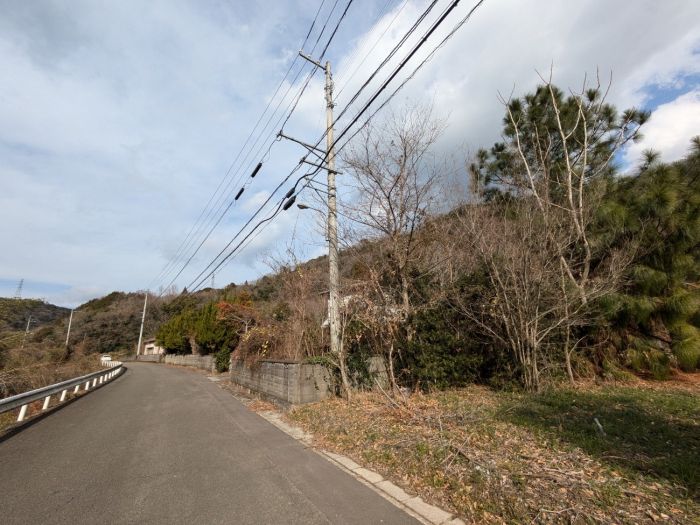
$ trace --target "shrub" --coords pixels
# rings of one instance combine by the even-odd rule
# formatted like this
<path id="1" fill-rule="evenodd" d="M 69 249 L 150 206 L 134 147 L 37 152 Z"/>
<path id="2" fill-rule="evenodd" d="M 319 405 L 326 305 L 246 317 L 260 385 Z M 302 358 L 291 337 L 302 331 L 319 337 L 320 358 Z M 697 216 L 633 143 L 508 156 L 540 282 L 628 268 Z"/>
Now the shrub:
<path id="1" fill-rule="evenodd" d="M 216 370 L 219 372 L 224 372 L 228 371 L 229 367 L 230 358 L 232 351 L 230 347 L 226 346 L 221 349 L 215 354 L 215 358 Z"/>

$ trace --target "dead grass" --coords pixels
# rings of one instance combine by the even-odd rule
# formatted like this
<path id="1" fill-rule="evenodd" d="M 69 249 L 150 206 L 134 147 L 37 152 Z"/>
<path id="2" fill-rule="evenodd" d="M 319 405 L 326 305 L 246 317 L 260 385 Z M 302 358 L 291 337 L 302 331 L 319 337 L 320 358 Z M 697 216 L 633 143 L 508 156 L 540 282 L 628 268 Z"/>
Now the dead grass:
<path id="1" fill-rule="evenodd" d="M 314 434 L 317 445 L 347 455 L 433 503 L 456 512 L 467 523 L 698 523 L 700 501 L 694 485 L 698 449 L 700 405 L 700 393 L 689 393 L 685 387 L 678 389 L 671 388 L 660 393 L 658 389 L 626 386 L 569 390 L 537 396 L 501 393 L 478 387 L 425 395 L 415 395 L 396 404 L 379 394 L 359 394 L 351 404 L 338 399 L 301 407 L 288 414 L 292 420 Z M 639 427 L 640 417 L 655 413 L 656 425 L 669 425 L 674 439 L 681 441 L 665 448 L 671 466 L 667 470 L 647 454 L 661 454 L 659 447 L 668 434 L 660 435 L 656 426 Z M 602 409 L 616 407 L 618 420 L 604 418 L 606 436 L 599 433 L 583 401 Z M 685 449 L 686 471 L 675 469 L 681 449 Z M 631 403 L 628 426 L 624 426 L 626 410 L 620 403 Z M 637 435 L 625 441 L 625 433 L 633 428 Z M 615 425 L 624 427 L 616 434 Z"/>
<path id="2" fill-rule="evenodd" d="M 38 388 L 95 371 L 100 368 L 99 359 L 99 354 L 76 355 L 64 360 L 59 349 L 48 349 L 43 356 L 43 360 L 37 362 L 37 357 L 30 352 L 11 352 L 4 367 L 0 369 L 0 397 L 6 397 Z"/>
<path id="3" fill-rule="evenodd" d="M 77 356 L 65 362 L 34 363 L 29 365 L 17 366 L 10 368 L 0 369 L 0 393 L 2 397 L 8 397 L 15 394 L 25 392 L 84 375 L 96 371 L 101 368 L 99 362 L 99 354 Z M 0 433 L 14 426 L 19 408 L 0 415 Z M 30 404 L 28 408 L 28 418 L 41 412 L 43 401 L 39 400 Z M 82 389 L 78 394 L 73 394 L 72 389 L 67 393 L 67 400 L 84 394 Z M 52 406 L 56 402 L 53 398 Z"/>

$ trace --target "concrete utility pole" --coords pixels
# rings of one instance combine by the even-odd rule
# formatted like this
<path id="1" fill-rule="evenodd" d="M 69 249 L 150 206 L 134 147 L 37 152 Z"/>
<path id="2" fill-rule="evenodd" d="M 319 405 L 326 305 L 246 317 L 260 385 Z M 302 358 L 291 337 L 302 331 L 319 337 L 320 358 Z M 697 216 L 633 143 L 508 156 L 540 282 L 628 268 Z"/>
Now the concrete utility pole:
<path id="1" fill-rule="evenodd" d="M 340 286 L 336 186 L 335 153 L 334 143 L 333 114 L 333 84 L 330 61 L 326 61 L 324 65 L 300 51 L 299 55 L 325 72 L 326 126 L 326 153 L 315 145 L 311 145 L 297 139 L 285 135 L 282 130 L 278 133 L 278 137 L 288 139 L 305 147 L 309 152 L 317 157 L 324 165 L 311 162 L 304 157 L 301 161 L 321 169 L 325 169 L 327 173 L 328 207 L 327 230 L 329 249 L 329 299 L 328 306 L 330 337 L 330 351 L 339 358 L 341 375 L 344 389 L 349 393 L 349 382 L 342 352 L 341 323 L 339 307 L 339 299 Z M 283 207 L 285 211 L 295 202 L 294 188 L 286 196 L 288 200 Z M 301 210 L 309 207 L 299 204 Z"/>
<path id="2" fill-rule="evenodd" d="M 32 320 L 31 314 L 28 319 L 24 335 L 22 341 L 21 348 L 24 348 L 24 346 L 28 332 L 29 332 L 30 324 Z"/>
<path id="3" fill-rule="evenodd" d="M 339 265 L 337 221 L 335 154 L 333 120 L 333 85 L 330 62 L 325 62 L 325 83 L 327 132 L 326 136 L 327 148 L 327 174 L 328 196 L 328 222 L 327 226 L 329 247 L 329 312 L 330 346 L 331 352 L 336 355 L 340 354 L 341 347 L 340 330 L 339 299 Z"/>
<path id="4" fill-rule="evenodd" d="M 144 305 L 143 309 L 140 329 L 138 342 L 136 356 L 138 357 L 140 353 L 140 351 L 142 340 L 144 324 L 146 312 L 148 295 L 148 291 L 146 291 L 145 296 Z"/>
<path id="5" fill-rule="evenodd" d="M 72 319 L 74 311 L 73 308 L 70 313 L 69 321 L 68 326 L 66 339 L 65 343 L 65 347 L 67 347 L 68 346 L 71 328 L 72 323 Z"/>

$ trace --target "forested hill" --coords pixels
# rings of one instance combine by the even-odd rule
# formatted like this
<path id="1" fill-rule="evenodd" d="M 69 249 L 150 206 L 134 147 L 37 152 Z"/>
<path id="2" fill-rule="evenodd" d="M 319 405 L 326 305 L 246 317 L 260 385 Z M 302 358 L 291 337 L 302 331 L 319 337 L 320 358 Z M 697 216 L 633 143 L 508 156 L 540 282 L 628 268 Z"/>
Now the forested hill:
<path id="1" fill-rule="evenodd" d="M 31 326 L 35 327 L 51 323 L 58 319 L 65 317 L 69 314 L 69 309 L 58 306 L 36 299 L 24 299 L 0 298 L 0 334 L 4 332 L 11 331 L 25 330 L 30 315 L 32 320 Z"/>

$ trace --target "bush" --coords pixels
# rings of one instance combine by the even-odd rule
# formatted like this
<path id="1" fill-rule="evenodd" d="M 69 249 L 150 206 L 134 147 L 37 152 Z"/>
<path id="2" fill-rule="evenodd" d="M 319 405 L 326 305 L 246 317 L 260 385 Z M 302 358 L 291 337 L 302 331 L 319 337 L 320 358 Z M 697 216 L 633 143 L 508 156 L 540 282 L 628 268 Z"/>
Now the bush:
<path id="1" fill-rule="evenodd" d="M 458 326 L 465 322 L 459 318 L 453 310 L 446 305 L 442 305 L 436 308 L 420 312 L 414 320 L 415 333 L 411 342 L 406 345 L 406 350 L 401 361 L 404 371 L 409 375 L 412 386 L 443 388 L 466 385 L 479 379 L 489 364 L 484 353 L 484 348 L 468 336 L 469 332 L 466 327 Z"/>
<path id="2" fill-rule="evenodd" d="M 230 357 L 232 352 L 231 348 L 227 346 L 221 349 L 215 354 L 215 358 L 216 370 L 219 372 L 225 372 L 229 370 Z"/>

